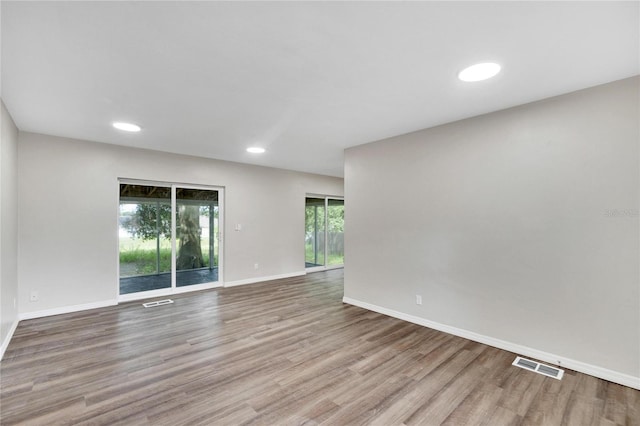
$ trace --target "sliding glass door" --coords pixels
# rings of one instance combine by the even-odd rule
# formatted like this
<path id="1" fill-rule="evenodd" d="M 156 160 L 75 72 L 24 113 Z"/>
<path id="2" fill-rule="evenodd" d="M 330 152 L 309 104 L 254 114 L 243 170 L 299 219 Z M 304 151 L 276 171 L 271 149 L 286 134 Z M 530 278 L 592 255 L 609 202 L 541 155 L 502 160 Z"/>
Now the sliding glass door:
<path id="1" fill-rule="evenodd" d="M 121 184 L 120 189 L 119 222 L 119 246 L 120 294 L 124 294 L 162 289 L 171 287 L 171 188 L 152 185 L 143 185 Z"/>
<path id="2" fill-rule="evenodd" d="M 219 282 L 220 226 L 220 202 L 221 188 L 190 187 L 167 184 L 149 184 L 122 181 L 120 185 L 119 230 L 119 295 L 127 299 L 173 293 L 190 286 L 194 289 L 211 287 Z"/>
<path id="3" fill-rule="evenodd" d="M 310 269 L 325 269 L 329 267 L 341 267 L 344 263 L 344 200 L 326 197 L 306 197 L 305 202 L 305 268 Z"/>
<path id="4" fill-rule="evenodd" d="M 306 198 L 305 211 L 305 220 L 306 224 L 305 235 L 305 265 L 307 268 L 311 267 L 324 266 L 325 260 L 325 199 L 321 198 Z"/>
<path id="5" fill-rule="evenodd" d="M 201 189 L 176 188 L 176 233 L 177 237 L 176 264 L 176 285 L 180 287 L 218 281 L 218 246 L 216 242 L 218 234 L 218 191 Z"/>
<path id="6" fill-rule="evenodd" d="M 338 199 L 327 199 L 327 230 L 326 237 L 327 243 L 326 247 L 327 257 L 327 265 L 331 266 L 342 265 L 344 264 L 344 200 Z"/>

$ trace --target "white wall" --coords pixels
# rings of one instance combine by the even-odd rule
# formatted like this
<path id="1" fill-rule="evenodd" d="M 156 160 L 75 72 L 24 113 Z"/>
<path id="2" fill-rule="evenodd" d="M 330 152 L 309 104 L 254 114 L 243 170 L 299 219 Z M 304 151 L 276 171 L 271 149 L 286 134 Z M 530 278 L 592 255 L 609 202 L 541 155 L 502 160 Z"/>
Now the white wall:
<path id="1" fill-rule="evenodd" d="M 432 323 L 471 336 L 544 356 L 569 363 L 572 367 L 640 388 L 639 169 L 639 106 L 640 78 L 636 77 L 518 107 L 348 149 L 345 157 L 346 243 L 345 300 L 424 323 Z M 415 303 L 417 293 L 424 298 L 422 306 Z"/>
<path id="2" fill-rule="evenodd" d="M 117 215 L 119 194 L 118 178 L 127 178 L 220 186 L 225 187 L 225 214 L 224 279 L 226 283 L 304 272 L 304 199 L 307 192 L 336 195 L 343 195 L 343 179 L 123 147 L 21 132 L 19 138 L 20 243 L 19 260 L 20 287 L 19 302 L 21 315 L 78 305 L 84 305 L 113 300 L 117 297 L 118 281 L 117 271 L 118 255 Z M 31 290 L 39 291 L 39 302 L 28 302 Z M 236 223 L 242 224 L 242 232 L 233 231 Z M 261 265 L 254 271 L 254 263 Z"/>
<path id="3" fill-rule="evenodd" d="M 3 102 L 0 100 L 1 110 L 0 125 L 1 129 L 0 134 L 0 346 L 0 360 L 18 321 L 17 299 L 18 291 L 17 261 L 18 245 L 18 220 L 17 207 L 18 203 L 17 190 L 17 172 L 18 162 L 17 155 L 18 131 Z"/>

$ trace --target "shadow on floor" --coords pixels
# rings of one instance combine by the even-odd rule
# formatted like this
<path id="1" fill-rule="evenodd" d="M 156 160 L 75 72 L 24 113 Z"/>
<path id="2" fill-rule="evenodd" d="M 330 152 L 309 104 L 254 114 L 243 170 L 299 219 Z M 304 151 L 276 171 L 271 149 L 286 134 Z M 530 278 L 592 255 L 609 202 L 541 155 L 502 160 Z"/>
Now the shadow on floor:
<path id="1" fill-rule="evenodd" d="M 171 273 L 158 274 L 141 276 L 120 278 L 120 295 L 138 292 L 169 288 L 171 287 Z M 213 282 L 218 281 L 218 268 L 204 269 L 181 271 L 176 271 L 176 283 L 177 287 Z"/>

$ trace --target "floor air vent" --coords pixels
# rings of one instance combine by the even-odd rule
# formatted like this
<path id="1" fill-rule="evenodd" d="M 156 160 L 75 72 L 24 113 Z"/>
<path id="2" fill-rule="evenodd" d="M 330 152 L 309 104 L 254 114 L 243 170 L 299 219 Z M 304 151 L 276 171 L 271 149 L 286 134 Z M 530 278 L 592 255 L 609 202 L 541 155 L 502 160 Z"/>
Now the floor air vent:
<path id="1" fill-rule="evenodd" d="M 518 356 L 514 361 L 512 365 L 528 370 L 550 377 L 561 380 L 564 373 L 564 370 L 549 366 L 530 360 L 522 358 Z"/>
<path id="2" fill-rule="evenodd" d="M 169 299 L 165 299 L 163 300 L 155 301 L 151 302 L 143 303 L 143 306 L 146 308 L 160 306 L 174 303 L 173 300 Z"/>

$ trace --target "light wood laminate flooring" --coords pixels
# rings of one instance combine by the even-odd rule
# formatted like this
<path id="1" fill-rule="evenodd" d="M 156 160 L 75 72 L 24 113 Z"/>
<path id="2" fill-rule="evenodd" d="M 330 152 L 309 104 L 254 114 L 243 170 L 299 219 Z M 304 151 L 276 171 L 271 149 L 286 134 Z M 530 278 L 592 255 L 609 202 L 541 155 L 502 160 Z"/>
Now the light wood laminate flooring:
<path id="1" fill-rule="evenodd" d="M 341 303 L 344 278 L 341 269 L 257 284 L 172 296 L 174 304 L 145 309 L 138 301 L 105 308 L 20 322 L 1 364 L 0 424 L 5 425 L 237 425 L 252 424 L 275 425 L 321 424 L 334 425 L 443 425 L 640 425 L 640 391 L 568 370 L 560 381 L 511 366 L 515 354 Z"/>

